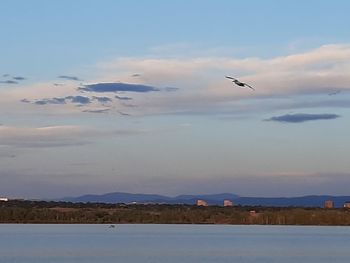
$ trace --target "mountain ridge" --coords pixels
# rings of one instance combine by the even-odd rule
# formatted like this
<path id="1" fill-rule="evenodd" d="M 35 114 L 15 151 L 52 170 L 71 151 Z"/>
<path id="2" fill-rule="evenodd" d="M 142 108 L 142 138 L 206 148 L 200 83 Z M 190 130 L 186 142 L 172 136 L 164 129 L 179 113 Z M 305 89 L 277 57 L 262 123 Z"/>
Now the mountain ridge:
<path id="1" fill-rule="evenodd" d="M 209 205 L 222 205 L 224 200 L 228 199 L 234 202 L 235 205 L 254 206 L 275 206 L 286 207 L 290 206 L 299 207 L 323 207 L 325 201 L 330 200 L 334 202 L 335 207 L 343 207 L 343 204 L 350 201 L 350 196 L 315 195 L 310 195 L 294 197 L 245 197 L 230 193 L 209 194 L 191 195 L 191 194 L 172 197 L 156 194 L 143 194 L 139 193 L 137 194 L 122 192 L 110 192 L 112 193 L 99 194 L 90 194 L 74 197 L 66 197 L 56 200 L 59 201 L 93 203 L 124 203 L 128 204 L 137 203 L 143 204 L 147 203 L 168 204 L 187 204 L 194 205 L 198 199 L 201 199 L 207 201 Z"/>

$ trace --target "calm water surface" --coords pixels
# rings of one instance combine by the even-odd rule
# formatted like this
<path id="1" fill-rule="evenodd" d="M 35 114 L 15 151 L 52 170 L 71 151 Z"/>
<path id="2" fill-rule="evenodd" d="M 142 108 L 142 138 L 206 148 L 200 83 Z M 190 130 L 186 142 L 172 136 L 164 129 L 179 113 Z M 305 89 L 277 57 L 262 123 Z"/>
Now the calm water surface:
<path id="1" fill-rule="evenodd" d="M 110 228 L 106 225 L 19 225 L 5 224 L 0 226 L 0 263 L 15 263 L 94 262 L 110 262 L 133 263 L 138 262 L 161 263 L 234 262 L 255 263 L 260 262 L 277 263 L 323 263 L 350 262 L 350 227 L 340 227 L 248 226 L 198 225 L 118 225 L 114 228 Z"/>

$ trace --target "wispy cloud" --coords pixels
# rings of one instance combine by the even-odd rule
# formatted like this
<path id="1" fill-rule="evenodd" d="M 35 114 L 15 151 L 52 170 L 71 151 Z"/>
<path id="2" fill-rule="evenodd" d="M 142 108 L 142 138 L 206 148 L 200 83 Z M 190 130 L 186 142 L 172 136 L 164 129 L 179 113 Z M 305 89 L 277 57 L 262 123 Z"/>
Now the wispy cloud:
<path id="1" fill-rule="evenodd" d="M 115 98 L 119 100 L 132 100 L 132 98 L 131 97 L 121 96 L 116 95 Z"/>
<path id="2" fill-rule="evenodd" d="M 159 89 L 151 86 L 144 85 L 138 84 L 121 83 L 117 82 L 119 83 L 100 83 L 84 85 L 84 87 L 77 88 L 81 91 L 102 93 L 106 92 L 138 92 L 142 93 L 155 91 L 159 91 Z"/>
<path id="3" fill-rule="evenodd" d="M 163 88 L 164 91 L 171 92 L 178 91 L 179 89 L 180 88 L 172 87 L 167 87 Z"/>
<path id="4" fill-rule="evenodd" d="M 67 146 L 76 145 L 82 145 L 88 143 L 88 141 L 84 139 L 84 135 L 88 132 L 84 128 L 77 126 L 52 126 L 35 128 L 29 127 L 0 126 L 0 134 L 1 140 L 0 145 L 30 148 L 55 147 Z"/>
<path id="5" fill-rule="evenodd" d="M 60 86 L 64 86 L 64 84 L 62 83 L 54 83 L 53 85 L 57 87 Z"/>
<path id="6" fill-rule="evenodd" d="M 2 76 L 3 78 L 7 78 L 11 77 L 13 79 L 11 80 L 4 81 L 7 83 L 10 84 L 17 84 L 17 81 L 21 81 L 26 79 L 25 77 L 21 76 L 12 76 L 9 74 L 3 74 Z M 14 80 L 16 83 L 11 82 Z"/>
<path id="7" fill-rule="evenodd" d="M 54 126 L 36 127 L 10 126 L 0 125 L 0 146 L 16 147 L 21 148 L 43 148 L 54 147 L 77 146 L 89 144 L 93 142 L 95 138 L 100 137 L 104 138 L 110 136 L 114 137 L 117 136 L 136 135 L 145 133 L 145 130 L 129 129 L 102 130 L 80 126 L 68 125 Z M 96 112 L 97 113 L 101 113 L 104 111 Z"/>
<path id="8" fill-rule="evenodd" d="M 106 113 L 110 111 L 110 109 L 108 108 L 104 109 L 90 109 L 84 110 L 81 112 L 90 113 Z"/>
<path id="9" fill-rule="evenodd" d="M 322 98 L 318 98 L 317 107 L 324 107 L 329 93 L 334 90 L 341 90 L 343 95 L 347 95 L 346 91 L 350 89 L 350 77 L 348 73 L 350 66 L 350 45 L 340 45 L 325 45 L 315 49 L 290 55 L 270 58 L 240 58 L 218 57 L 172 58 L 121 58 L 105 64 L 100 64 L 99 69 L 106 72 L 105 79 L 112 75 L 117 71 L 126 76 L 130 76 L 130 72 L 142 72 L 143 76 L 147 76 L 147 82 L 156 87 L 180 87 L 182 92 L 174 92 L 171 96 L 162 96 L 158 93 L 151 98 L 144 100 L 137 98 L 140 109 L 147 107 L 147 112 L 187 112 L 191 113 L 224 112 L 233 112 L 240 111 L 240 107 L 245 103 L 244 107 L 248 112 L 257 105 L 268 100 L 272 103 L 276 103 L 275 108 L 279 105 L 283 108 L 278 99 L 273 98 L 311 95 L 313 96 L 326 95 Z M 234 89 L 231 84 L 223 78 L 227 73 L 255 87 L 257 91 L 252 94 L 240 89 Z M 250 100 L 254 100 L 254 104 L 248 104 Z M 330 108 L 334 103 L 330 102 Z M 297 106 L 302 108 L 301 103 Z"/>
<path id="10" fill-rule="evenodd" d="M 15 80 L 21 81 L 27 79 L 24 77 L 20 76 L 16 76 L 12 78 Z"/>
<path id="11" fill-rule="evenodd" d="M 18 82 L 13 80 L 7 80 L 5 81 L 0 81 L 0 83 L 5 84 L 18 84 Z"/>
<path id="12" fill-rule="evenodd" d="M 91 103 L 91 99 L 88 97 L 77 95 L 79 96 L 68 96 L 64 99 L 70 100 L 73 103 L 83 104 L 87 104 Z"/>
<path id="13" fill-rule="evenodd" d="M 132 115 L 121 111 L 118 111 L 119 114 L 123 116 L 130 116 Z"/>
<path id="14" fill-rule="evenodd" d="M 265 121 L 271 121 L 289 123 L 300 123 L 309 121 L 324 120 L 330 120 L 335 119 L 340 117 L 339 115 L 333 114 L 313 114 L 299 113 L 297 114 L 288 114 L 279 116 L 275 116 L 268 119 Z"/>
<path id="15" fill-rule="evenodd" d="M 105 104 L 103 103 L 108 103 L 112 102 L 112 99 L 108 97 L 103 97 L 93 96 L 93 99 L 96 100 L 100 103 Z"/>
<path id="16" fill-rule="evenodd" d="M 24 103 L 31 103 L 31 101 L 25 98 L 20 100 L 20 101 Z"/>
<path id="17" fill-rule="evenodd" d="M 89 104 L 91 103 L 91 99 L 88 97 L 77 95 L 79 96 L 71 96 L 61 97 L 47 98 L 31 101 L 27 99 L 22 99 L 21 102 L 28 103 L 32 103 L 38 105 L 58 104 L 63 105 L 68 103 L 69 102 L 76 104 Z"/>
<path id="18" fill-rule="evenodd" d="M 66 99 L 64 98 L 43 98 L 45 99 L 36 100 L 34 103 L 34 104 L 39 105 L 56 104 L 66 104 Z M 24 99 L 20 101 L 25 102 L 26 102 L 26 103 L 30 101 L 28 100 Z"/>
<path id="19" fill-rule="evenodd" d="M 77 87 L 74 82 L 68 82 L 58 89 L 52 89 L 53 81 L 46 83 L 37 83 L 25 88 L 19 85 L 14 89 L 0 89 L 0 108 L 4 101 L 27 99 L 31 101 L 38 100 L 38 104 L 43 105 L 61 103 L 62 107 L 51 107 L 51 111 L 68 112 L 82 112 L 71 105 L 80 102 L 81 106 L 89 104 L 89 110 L 99 110 L 103 103 L 114 103 L 115 111 L 124 111 L 126 106 L 122 103 L 115 103 L 119 100 L 123 101 L 132 100 L 137 101 L 137 107 L 129 110 L 131 115 L 176 114 L 239 114 L 243 113 L 271 112 L 281 109 L 291 110 L 296 109 L 319 108 L 350 107 L 349 101 L 350 79 L 350 45 L 327 45 L 311 50 L 290 55 L 270 58 L 242 58 L 220 57 L 158 58 L 143 57 L 119 58 L 111 62 L 97 65 L 95 71 L 98 77 L 89 84 Z M 225 79 L 224 75 L 231 75 L 244 82 L 248 83 L 257 89 L 254 93 L 232 87 L 232 84 Z M 77 99 L 68 100 L 67 97 L 79 94 L 88 97 L 91 103 Z M 104 101 L 92 98 L 101 94 L 110 98 L 113 102 Z M 132 77 L 132 72 L 142 72 L 142 78 Z M 337 96 L 327 96 L 334 91 L 339 91 Z M 60 100 L 56 98 L 65 98 L 65 104 Z"/>
<path id="20" fill-rule="evenodd" d="M 70 80 L 77 81 L 83 81 L 76 76 L 61 75 L 59 76 L 58 77 L 58 78 Z"/>

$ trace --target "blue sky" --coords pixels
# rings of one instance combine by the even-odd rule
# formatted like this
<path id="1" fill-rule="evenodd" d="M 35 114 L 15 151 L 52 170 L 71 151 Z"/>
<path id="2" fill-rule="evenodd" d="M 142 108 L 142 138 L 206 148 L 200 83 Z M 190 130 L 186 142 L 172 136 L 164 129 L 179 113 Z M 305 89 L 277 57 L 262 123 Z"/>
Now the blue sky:
<path id="1" fill-rule="evenodd" d="M 0 28 L 2 32 L 0 74 L 0 172 L 2 179 L 0 194 L 12 197 L 46 198 L 93 193 L 121 191 L 168 194 L 231 192 L 248 196 L 292 196 L 308 194 L 350 194 L 345 187 L 350 178 L 348 161 L 349 133 L 350 37 L 348 33 L 350 3 L 346 1 L 183 1 L 5 1 L 1 5 Z M 224 76 L 233 76 L 253 86 L 257 90 L 241 89 Z"/>

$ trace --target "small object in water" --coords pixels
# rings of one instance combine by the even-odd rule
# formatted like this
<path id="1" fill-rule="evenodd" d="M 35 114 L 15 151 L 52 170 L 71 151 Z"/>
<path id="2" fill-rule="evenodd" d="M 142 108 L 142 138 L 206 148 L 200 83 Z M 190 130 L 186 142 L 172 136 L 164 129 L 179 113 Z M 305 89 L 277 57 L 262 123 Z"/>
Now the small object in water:
<path id="1" fill-rule="evenodd" d="M 115 225 L 110 225 L 109 228 L 115 228 Z"/>

